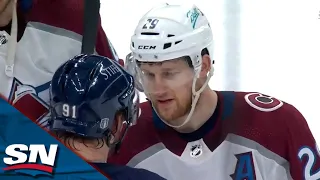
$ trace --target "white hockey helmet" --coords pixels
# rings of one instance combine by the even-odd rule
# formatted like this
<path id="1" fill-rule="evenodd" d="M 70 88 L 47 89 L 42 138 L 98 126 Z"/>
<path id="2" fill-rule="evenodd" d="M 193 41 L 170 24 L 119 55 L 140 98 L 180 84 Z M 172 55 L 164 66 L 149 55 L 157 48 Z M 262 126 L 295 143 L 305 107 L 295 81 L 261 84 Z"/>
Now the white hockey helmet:
<path id="1" fill-rule="evenodd" d="M 213 37 L 211 28 L 207 19 L 201 11 L 194 5 L 191 6 L 171 5 L 166 4 L 152 9 L 146 14 L 140 20 L 131 39 L 131 50 L 135 59 L 139 61 L 159 62 L 189 55 L 195 68 L 201 65 L 201 51 L 205 48 L 207 48 L 211 57 L 213 53 L 211 45 L 213 45 Z"/>
<path id="2" fill-rule="evenodd" d="M 207 19 L 203 13 L 194 5 L 171 5 L 165 4 L 152 9 L 143 16 L 139 22 L 131 39 L 131 43 L 132 59 L 135 60 L 130 62 L 135 65 L 136 61 L 143 62 L 161 62 L 187 56 L 191 59 L 194 70 L 193 85 L 192 90 L 193 98 L 191 110 L 184 123 L 178 126 L 173 126 L 165 122 L 168 125 L 172 127 L 180 127 L 187 123 L 190 120 L 199 97 L 201 93 L 207 85 L 213 73 L 213 66 L 211 69 L 206 82 L 200 90 L 196 91 L 195 84 L 201 70 L 202 60 L 201 51 L 206 48 L 213 63 L 213 36 L 211 28 Z M 140 78 L 137 82 L 141 82 Z"/>

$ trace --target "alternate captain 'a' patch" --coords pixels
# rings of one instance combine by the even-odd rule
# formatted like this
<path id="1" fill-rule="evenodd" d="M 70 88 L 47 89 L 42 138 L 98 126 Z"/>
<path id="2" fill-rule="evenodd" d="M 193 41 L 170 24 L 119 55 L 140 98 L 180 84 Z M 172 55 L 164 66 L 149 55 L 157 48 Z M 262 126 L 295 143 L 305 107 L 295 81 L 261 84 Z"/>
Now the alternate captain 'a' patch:
<path id="1" fill-rule="evenodd" d="M 37 87 L 35 87 L 21 83 L 18 79 L 14 78 L 11 89 L 9 99 L 10 104 L 11 104 L 22 113 L 31 120 L 40 123 L 44 117 L 46 117 L 49 113 L 49 106 L 43 99 L 39 97 L 39 93 L 43 92 L 48 90 L 50 86 L 50 82 L 44 84 Z M 49 97 L 49 91 L 48 93 L 47 97 L 48 95 Z"/>

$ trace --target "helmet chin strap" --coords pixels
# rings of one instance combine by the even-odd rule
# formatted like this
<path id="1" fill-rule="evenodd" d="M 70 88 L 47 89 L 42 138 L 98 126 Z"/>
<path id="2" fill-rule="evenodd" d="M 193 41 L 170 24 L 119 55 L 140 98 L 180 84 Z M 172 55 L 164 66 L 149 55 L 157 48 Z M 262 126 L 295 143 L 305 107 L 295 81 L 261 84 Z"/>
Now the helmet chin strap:
<path id="1" fill-rule="evenodd" d="M 174 125 L 170 124 L 161 118 L 160 117 L 158 114 L 158 113 L 155 109 L 155 111 L 159 118 L 164 123 L 168 126 L 172 127 L 173 128 L 179 128 L 183 126 L 189 122 L 190 121 L 193 114 L 195 110 L 195 108 L 202 92 L 203 92 L 205 88 L 208 84 L 210 80 L 213 75 L 214 70 L 213 66 L 212 66 L 209 72 L 209 74 L 205 82 L 201 88 L 197 91 L 196 90 L 196 81 L 198 77 L 198 75 L 197 73 L 193 80 L 192 89 L 193 98 L 192 100 L 191 109 L 187 117 L 182 124 L 178 125 Z"/>

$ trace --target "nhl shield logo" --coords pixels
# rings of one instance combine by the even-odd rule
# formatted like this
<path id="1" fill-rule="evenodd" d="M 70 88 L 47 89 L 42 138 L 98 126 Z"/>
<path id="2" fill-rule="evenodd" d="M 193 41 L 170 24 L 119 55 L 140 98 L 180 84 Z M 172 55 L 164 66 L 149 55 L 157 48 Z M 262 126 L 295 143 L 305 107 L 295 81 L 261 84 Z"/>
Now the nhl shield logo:
<path id="1" fill-rule="evenodd" d="M 196 145 L 192 146 L 190 154 L 191 157 L 196 158 L 202 155 L 203 151 L 201 145 L 199 144 L 200 145 Z"/>
<path id="2" fill-rule="evenodd" d="M 3 34 L 0 34 L 0 46 L 7 43 L 8 41 L 7 37 Z"/>
<path id="3" fill-rule="evenodd" d="M 101 130 L 102 129 L 106 129 L 108 127 L 109 119 L 110 118 L 105 118 L 101 120 L 100 125 Z"/>

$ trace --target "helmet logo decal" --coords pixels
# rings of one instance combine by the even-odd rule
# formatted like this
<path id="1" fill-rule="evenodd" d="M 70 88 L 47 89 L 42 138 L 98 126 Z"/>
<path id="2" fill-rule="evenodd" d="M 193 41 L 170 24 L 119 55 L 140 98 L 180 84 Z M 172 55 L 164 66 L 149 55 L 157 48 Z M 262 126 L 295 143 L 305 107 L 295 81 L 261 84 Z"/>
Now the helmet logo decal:
<path id="1" fill-rule="evenodd" d="M 102 72 L 100 73 L 106 77 L 105 79 L 107 79 L 112 76 L 120 72 L 119 68 L 115 65 L 113 64 L 105 68 L 102 68 L 100 72 Z"/>
<path id="2" fill-rule="evenodd" d="M 200 14 L 199 10 L 197 8 L 193 8 L 193 9 L 188 11 L 187 13 L 187 17 L 190 18 L 190 22 L 192 25 L 193 29 L 195 29 L 195 26 L 197 21 Z"/>
<path id="3" fill-rule="evenodd" d="M 142 49 L 147 50 L 156 49 L 156 46 L 140 45 L 139 44 L 138 49 Z"/>
<path id="4" fill-rule="evenodd" d="M 108 127 L 109 119 L 110 118 L 105 118 L 101 120 L 100 125 L 101 130 L 102 129 L 106 129 Z"/>

